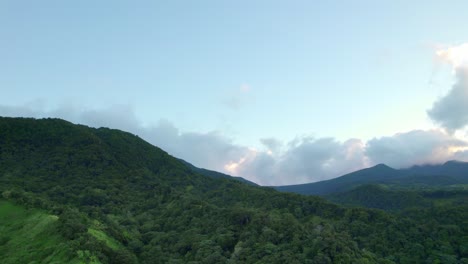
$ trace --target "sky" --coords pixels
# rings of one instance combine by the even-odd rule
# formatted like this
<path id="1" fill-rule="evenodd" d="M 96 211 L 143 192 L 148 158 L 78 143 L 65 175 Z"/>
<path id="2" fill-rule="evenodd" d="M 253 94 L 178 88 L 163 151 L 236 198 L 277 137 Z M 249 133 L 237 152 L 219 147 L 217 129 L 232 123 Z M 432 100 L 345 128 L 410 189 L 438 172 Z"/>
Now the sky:
<path id="1" fill-rule="evenodd" d="M 196 1 L 126 1 L 114 0 L 50 1 L 0 0 L 0 116 L 31 117 L 56 117 L 95 127 L 111 127 L 134 133 L 171 154 L 201 167 L 243 177 L 263 185 L 283 185 L 321 181 L 381 163 L 398 169 L 414 165 L 440 163 L 454 159 L 468 161 L 468 38 L 466 33 L 468 1 L 360 1 L 251 1 L 204 0 Z"/>

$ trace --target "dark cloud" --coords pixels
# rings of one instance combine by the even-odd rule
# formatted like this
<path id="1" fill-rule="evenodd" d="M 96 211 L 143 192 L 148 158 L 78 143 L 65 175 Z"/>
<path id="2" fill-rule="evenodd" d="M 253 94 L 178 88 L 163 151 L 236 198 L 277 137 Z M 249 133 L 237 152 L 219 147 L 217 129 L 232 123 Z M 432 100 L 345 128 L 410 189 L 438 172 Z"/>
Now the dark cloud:
<path id="1" fill-rule="evenodd" d="M 464 128 L 468 123 L 468 68 L 460 67 L 456 69 L 457 80 L 447 95 L 441 98 L 434 103 L 431 109 L 427 111 L 430 118 L 436 123 L 447 130 L 448 132 L 452 133 L 457 130 Z"/>

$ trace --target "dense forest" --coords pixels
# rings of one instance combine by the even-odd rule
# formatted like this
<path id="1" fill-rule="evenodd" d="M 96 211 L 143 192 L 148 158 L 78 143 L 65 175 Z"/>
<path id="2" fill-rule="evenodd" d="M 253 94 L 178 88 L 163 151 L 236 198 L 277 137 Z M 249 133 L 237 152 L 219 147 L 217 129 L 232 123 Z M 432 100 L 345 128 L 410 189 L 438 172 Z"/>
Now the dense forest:
<path id="1" fill-rule="evenodd" d="M 327 200 L 347 206 L 358 206 L 370 208 L 375 208 L 395 212 L 400 212 L 407 209 L 413 209 L 417 208 L 421 209 L 445 206 L 455 206 L 468 205 L 468 191 L 465 186 L 461 186 L 457 185 L 446 188 L 440 188 L 420 189 L 413 186 L 410 190 L 406 189 L 395 189 L 393 186 L 368 184 L 359 186 L 349 191 L 340 193 L 332 194 L 324 196 Z"/>
<path id="2" fill-rule="evenodd" d="M 39 260 L 43 263 L 455 263 L 468 263 L 468 204 L 461 202 L 432 203 L 419 202 L 417 193 L 410 206 L 398 207 L 396 211 L 337 205 L 319 197 L 279 192 L 271 188 L 257 186 L 227 177 L 210 177 L 132 134 L 107 128 L 96 129 L 55 119 L 0 118 L 0 258 L 5 263 L 28 263 Z M 379 193 L 391 201 L 395 198 L 374 187 L 372 199 L 379 199 Z M 467 197 L 463 192 L 455 195 L 459 201 Z M 353 194 L 356 204 L 362 200 L 358 194 Z M 13 249 L 23 243 L 22 251 Z M 433 192 L 434 196 L 445 194 Z M 426 193 L 428 200 L 432 193 Z"/>

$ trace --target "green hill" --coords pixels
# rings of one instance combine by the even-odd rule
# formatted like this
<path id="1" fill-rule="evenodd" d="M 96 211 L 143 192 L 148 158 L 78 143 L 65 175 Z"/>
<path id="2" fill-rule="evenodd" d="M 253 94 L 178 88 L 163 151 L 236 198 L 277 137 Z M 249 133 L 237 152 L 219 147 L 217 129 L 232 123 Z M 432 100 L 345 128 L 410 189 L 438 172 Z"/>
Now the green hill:
<path id="1" fill-rule="evenodd" d="M 1 221 L 12 221 L 18 226 L 25 226 L 38 211 L 40 216 L 37 220 L 50 225 L 26 241 L 21 231 L 8 231 L 9 235 L 1 241 L 8 247 L 16 240 L 26 244 L 27 248 L 34 248 L 37 243 L 43 246 L 38 251 L 1 251 L 1 259 L 34 259 L 41 263 L 48 263 L 56 256 L 60 259 L 107 263 L 468 263 L 467 230 L 468 209 L 466 205 L 451 205 L 411 211 L 404 215 L 389 214 L 382 211 L 359 208 L 344 208 L 317 197 L 279 192 L 270 188 L 252 186 L 232 179 L 206 177 L 160 149 L 129 133 L 105 128 L 94 129 L 55 119 L 0 118 L 0 192 L 7 203 L 16 208 L 30 208 L 26 216 L 12 220 L 3 215 Z M 47 251 L 47 242 L 41 241 L 56 241 L 57 251 Z"/>

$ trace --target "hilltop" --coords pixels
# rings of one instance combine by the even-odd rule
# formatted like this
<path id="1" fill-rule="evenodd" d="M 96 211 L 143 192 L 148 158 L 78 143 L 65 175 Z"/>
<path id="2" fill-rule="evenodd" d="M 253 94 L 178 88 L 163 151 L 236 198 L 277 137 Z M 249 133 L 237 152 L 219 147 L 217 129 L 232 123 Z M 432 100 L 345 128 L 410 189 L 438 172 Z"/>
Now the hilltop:
<path id="1" fill-rule="evenodd" d="M 329 180 L 312 183 L 283 186 L 275 186 L 274 188 L 280 191 L 296 193 L 308 195 L 329 195 L 349 191 L 361 185 L 378 184 L 383 184 L 398 188 L 411 188 L 416 189 L 434 187 L 439 187 L 468 184 L 468 162 L 453 161 L 449 161 L 443 164 L 435 165 L 414 166 L 410 168 L 400 169 L 395 169 L 383 164 L 379 164 L 373 167 L 360 170 L 335 178 Z"/>

